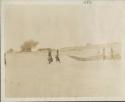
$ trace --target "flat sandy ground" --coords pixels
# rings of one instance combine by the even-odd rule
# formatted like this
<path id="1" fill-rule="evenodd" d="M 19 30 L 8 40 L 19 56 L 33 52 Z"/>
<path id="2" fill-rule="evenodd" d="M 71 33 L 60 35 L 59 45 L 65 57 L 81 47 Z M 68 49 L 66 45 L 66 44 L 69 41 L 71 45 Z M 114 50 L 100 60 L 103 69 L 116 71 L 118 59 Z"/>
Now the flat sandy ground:
<path id="1" fill-rule="evenodd" d="M 41 52 L 33 52 L 31 53 L 17 53 L 7 54 L 6 74 L 6 96 L 11 97 L 109 97 L 120 96 L 121 92 L 120 88 L 121 86 L 121 73 L 120 60 L 114 60 L 84 61 L 77 61 L 71 58 L 66 55 L 60 55 L 61 63 L 59 63 L 55 62 L 55 58 L 53 63 L 49 64 L 48 63 L 47 57 L 47 53 Z"/>

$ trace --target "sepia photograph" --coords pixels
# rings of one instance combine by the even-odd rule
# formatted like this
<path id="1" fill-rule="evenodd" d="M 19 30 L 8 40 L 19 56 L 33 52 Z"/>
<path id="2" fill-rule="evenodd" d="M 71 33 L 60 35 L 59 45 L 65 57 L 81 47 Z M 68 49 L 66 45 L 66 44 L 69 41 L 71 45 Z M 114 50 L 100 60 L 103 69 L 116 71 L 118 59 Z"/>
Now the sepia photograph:
<path id="1" fill-rule="evenodd" d="M 35 0 L 32 0 L 33 2 L 28 1 L 20 2 L 17 0 L 13 0 L 10 3 L 9 0 L 4 0 L 7 2 L 3 2 L 2 11 L 2 31 L 1 29 L 3 47 L 2 54 L 3 55 L 2 62 L 2 77 L 3 95 L 4 99 L 23 99 L 28 98 L 32 99 L 45 98 L 73 98 L 83 98 L 83 99 L 87 97 L 91 99 L 95 97 L 99 98 L 103 97 L 106 98 L 115 97 L 113 98 L 121 97 L 125 97 L 123 86 L 123 78 L 122 55 L 122 36 L 125 32 L 124 28 L 125 24 L 125 12 L 124 14 L 125 6 L 125 1 L 114 1 L 96 0 L 62 1 L 46 1 L 42 0 L 35 2 Z"/>

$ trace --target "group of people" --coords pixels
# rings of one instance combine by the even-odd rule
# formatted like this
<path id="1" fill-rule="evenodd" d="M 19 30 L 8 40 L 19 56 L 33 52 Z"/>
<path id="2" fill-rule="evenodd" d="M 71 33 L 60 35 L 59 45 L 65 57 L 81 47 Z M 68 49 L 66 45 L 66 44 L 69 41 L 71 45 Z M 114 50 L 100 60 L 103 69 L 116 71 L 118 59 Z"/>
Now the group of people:
<path id="1" fill-rule="evenodd" d="M 53 59 L 51 50 L 49 50 L 48 53 L 48 60 L 49 64 L 53 62 Z M 60 62 L 59 54 L 59 50 L 56 51 L 56 57 L 55 55 L 56 62 Z"/>

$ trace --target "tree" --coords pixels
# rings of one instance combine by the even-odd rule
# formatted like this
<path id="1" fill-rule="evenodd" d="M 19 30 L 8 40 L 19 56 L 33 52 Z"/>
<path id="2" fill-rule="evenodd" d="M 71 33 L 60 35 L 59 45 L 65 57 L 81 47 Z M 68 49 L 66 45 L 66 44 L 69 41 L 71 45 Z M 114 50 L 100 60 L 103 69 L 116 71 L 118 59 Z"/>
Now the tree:
<path id="1" fill-rule="evenodd" d="M 26 52 L 31 52 L 33 48 L 35 48 L 38 44 L 38 42 L 31 40 L 27 41 L 25 41 L 21 46 L 21 51 Z"/>

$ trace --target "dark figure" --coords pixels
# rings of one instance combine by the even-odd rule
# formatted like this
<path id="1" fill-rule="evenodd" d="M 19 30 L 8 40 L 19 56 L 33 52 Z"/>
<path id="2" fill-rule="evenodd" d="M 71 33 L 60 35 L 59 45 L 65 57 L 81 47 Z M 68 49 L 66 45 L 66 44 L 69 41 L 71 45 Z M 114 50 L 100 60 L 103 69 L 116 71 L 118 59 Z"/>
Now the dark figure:
<path id="1" fill-rule="evenodd" d="M 6 54 L 4 54 L 4 62 L 6 66 Z"/>
<path id="2" fill-rule="evenodd" d="M 55 57 L 56 61 L 56 62 L 60 62 L 59 54 L 59 50 L 57 50 L 57 53 Z"/>
<path id="3" fill-rule="evenodd" d="M 48 53 L 48 57 L 49 65 L 52 61 L 53 63 L 53 57 L 52 59 L 51 51 L 49 51 Z"/>

